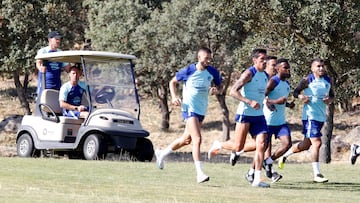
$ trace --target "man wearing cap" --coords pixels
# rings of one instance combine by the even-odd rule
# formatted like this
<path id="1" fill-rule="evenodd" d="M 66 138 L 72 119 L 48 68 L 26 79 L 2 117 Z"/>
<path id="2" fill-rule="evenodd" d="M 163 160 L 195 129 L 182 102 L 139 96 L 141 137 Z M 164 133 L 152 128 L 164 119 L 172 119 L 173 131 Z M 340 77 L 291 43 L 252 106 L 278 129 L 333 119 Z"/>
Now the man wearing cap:
<path id="1" fill-rule="evenodd" d="M 41 60 L 37 60 L 36 62 L 36 66 L 38 70 L 38 80 L 37 95 L 40 95 L 42 89 L 53 89 L 60 90 L 61 84 L 61 77 L 60 79 L 62 69 L 66 69 L 67 73 L 70 66 L 68 63 L 54 62 L 48 61 L 45 63 Z M 59 49 L 62 36 L 61 36 L 59 32 L 55 31 L 53 31 L 48 34 L 48 46 L 42 48 L 36 53 L 39 54 L 48 53 L 53 52 L 62 51 Z M 42 87 L 42 81 L 43 73 L 45 73 L 45 87 Z"/>

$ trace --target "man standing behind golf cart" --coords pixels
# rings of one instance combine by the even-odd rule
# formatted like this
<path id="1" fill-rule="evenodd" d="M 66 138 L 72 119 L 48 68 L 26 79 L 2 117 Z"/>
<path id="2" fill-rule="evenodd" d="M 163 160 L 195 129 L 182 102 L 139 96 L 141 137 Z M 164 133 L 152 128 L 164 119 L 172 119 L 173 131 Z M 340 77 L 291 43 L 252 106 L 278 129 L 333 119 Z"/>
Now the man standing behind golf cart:
<path id="1" fill-rule="evenodd" d="M 70 81 L 67 82 L 61 86 L 59 94 L 59 99 L 60 107 L 63 108 L 63 115 L 68 117 L 81 118 L 86 118 L 88 115 L 88 107 L 85 106 L 81 104 L 83 96 L 86 92 L 85 93 L 86 87 L 86 85 L 84 81 L 79 81 L 81 74 L 82 76 L 82 71 L 80 67 L 80 64 L 77 64 L 70 67 L 69 74 Z"/>
<path id="2" fill-rule="evenodd" d="M 61 72 L 64 68 L 67 72 L 71 64 L 59 62 L 54 62 L 48 61 L 45 63 L 41 60 L 37 60 L 36 62 L 36 66 L 38 70 L 38 80 L 37 95 L 39 96 L 42 90 L 45 89 L 54 89 L 59 90 L 61 86 Z M 48 46 L 42 48 L 37 52 L 38 56 L 40 54 L 62 51 L 59 49 L 62 37 L 59 32 L 55 31 L 53 31 L 48 34 Z M 42 79 L 43 75 L 45 75 L 45 87 L 42 87 L 44 84 L 42 84 Z"/>

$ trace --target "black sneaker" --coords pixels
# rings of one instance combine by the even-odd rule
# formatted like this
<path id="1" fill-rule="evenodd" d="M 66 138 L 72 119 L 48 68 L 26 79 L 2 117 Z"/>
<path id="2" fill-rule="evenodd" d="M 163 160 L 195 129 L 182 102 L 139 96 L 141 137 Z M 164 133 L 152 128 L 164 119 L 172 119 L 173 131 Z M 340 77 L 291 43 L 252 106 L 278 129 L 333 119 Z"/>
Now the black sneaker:
<path id="1" fill-rule="evenodd" d="M 232 166 L 234 166 L 239 158 L 240 158 L 240 155 L 237 155 L 236 152 L 231 152 L 230 158 L 230 162 Z"/>
<path id="2" fill-rule="evenodd" d="M 266 175 L 268 178 L 272 178 L 272 164 L 266 164 L 265 160 L 263 163 L 263 168 L 265 169 Z"/>
<path id="3" fill-rule="evenodd" d="M 254 172 L 253 174 L 249 174 L 249 171 L 248 171 L 245 176 L 245 178 L 251 185 L 253 183 L 254 179 Z"/>
<path id="4" fill-rule="evenodd" d="M 359 154 L 356 153 L 357 149 L 359 146 L 355 144 L 352 144 L 351 147 L 351 151 L 350 158 L 351 164 L 355 164 L 356 160 L 359 155 Z"/>
<path id="5" fill-rule="evenodd" d="M 272 183 L 278 182 L 282 177 L 282 175 L 281 175 L 276 172 L 274 172 L 273 174 L 272 172 L 272 176 L 271 180 L 272 178 Z"/>

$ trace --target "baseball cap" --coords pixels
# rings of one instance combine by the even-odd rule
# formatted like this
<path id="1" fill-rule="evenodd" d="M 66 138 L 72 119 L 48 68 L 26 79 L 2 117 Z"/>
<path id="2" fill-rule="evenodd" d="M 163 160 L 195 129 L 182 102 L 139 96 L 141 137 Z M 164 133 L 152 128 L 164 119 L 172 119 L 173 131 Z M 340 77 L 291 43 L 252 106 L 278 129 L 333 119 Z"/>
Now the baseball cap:
<path id="1" fill-rule="evenodd" d="M 58 31 L 52 31 L 48 34 L 48 38 L 55 38 L 59 39 L 62 38 L 62 37 Z"/>

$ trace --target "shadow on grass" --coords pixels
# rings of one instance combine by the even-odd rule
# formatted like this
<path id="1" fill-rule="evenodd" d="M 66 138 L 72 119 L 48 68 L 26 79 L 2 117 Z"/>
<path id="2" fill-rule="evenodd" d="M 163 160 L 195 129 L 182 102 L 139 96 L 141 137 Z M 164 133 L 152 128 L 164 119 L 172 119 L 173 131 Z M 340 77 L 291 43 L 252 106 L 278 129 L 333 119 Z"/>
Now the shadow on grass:
<path id="1" fill-rule="evenodd" d="M 276 187 L 273 188 L 277 189 L 286 189 L 307 190 L 324 190 L 345 191 L 349 192 L 356 191 L 360 191 L 360 183 L 348 182 L 331 182 L 331 179 L 330 182 L 324 183 L 315 183 L 311 181 L 296 182 L 290 183 L 284 183 L 280 182 L 276 183 Z"/>

